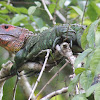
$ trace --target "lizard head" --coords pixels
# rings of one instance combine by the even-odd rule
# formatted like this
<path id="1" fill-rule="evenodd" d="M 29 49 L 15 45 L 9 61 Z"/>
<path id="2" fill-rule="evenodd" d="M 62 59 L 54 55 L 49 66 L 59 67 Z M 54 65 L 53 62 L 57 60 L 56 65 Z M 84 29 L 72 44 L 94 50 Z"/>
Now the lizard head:
<path id="1" fill-rule="evenodd" d="M 12 53 L 16 53 L 18 51 L 22 48 L 24 47 L 25 42 L 31 34 L 32 35 L 33 35 L 32 32 L 27 29 L 15 26 L 8 24 L 1 24 L 0 27 L 0 46 L 1 46 L 7 50 L 8 51 Z"/>

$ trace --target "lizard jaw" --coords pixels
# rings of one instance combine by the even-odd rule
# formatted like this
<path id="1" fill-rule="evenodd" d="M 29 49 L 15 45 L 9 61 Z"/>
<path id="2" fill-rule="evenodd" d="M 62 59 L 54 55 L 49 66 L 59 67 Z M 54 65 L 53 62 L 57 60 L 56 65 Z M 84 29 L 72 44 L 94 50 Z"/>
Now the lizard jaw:
<path id="1" fill-rule="evenodd" d="M 7 36 L 14 37 L 14 38 L 18 38 L 19 37 L 14 35 L 8 34 L 0 34 L 0 37 L 5 36 L 3 37 Z"/>

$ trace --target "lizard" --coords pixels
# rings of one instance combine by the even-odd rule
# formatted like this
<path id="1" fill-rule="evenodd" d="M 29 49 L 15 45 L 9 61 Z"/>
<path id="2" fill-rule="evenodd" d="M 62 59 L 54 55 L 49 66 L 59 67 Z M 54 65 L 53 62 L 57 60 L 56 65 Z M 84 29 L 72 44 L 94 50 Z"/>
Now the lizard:
<path id="1" fill-rule="evenodd" d="M 8 24 L 1 24 L 0 27 L 0 46 L 1 46 L 10 52 L 16 54 L 14 60 L 15 61 L 12 68 L 11 69 L 11 75 L 16 74 L 17 74 L 18 69 L 26 62 L 32 60 L 32 61 L 36 61 L 38 57 L 41 61 L 41 57 L 39 58 L 38 56 L 41 51 L 47 49 L 51 49 L 53 52 L 57 43 L 58 44 L 64 41 L 66 41 L 70 43 L 73 43 L 71 47 L 72 49 L 75 43 L 80 49 L 81 47 L 81 36 L 86 27 L 84 25 L 74 24 L 67 24 L 55 26 L 52 28 L 47 29 L 40 33 L 35 35 L 35 34 L 27 29 L 15 26 Z"/>

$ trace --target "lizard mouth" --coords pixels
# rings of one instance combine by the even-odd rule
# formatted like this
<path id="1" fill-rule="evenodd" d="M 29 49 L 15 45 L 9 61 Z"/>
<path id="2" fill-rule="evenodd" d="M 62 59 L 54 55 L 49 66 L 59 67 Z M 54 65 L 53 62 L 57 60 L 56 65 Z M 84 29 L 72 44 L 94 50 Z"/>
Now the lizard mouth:
<path id="1" fill-rule="evenodd" d="M 9 34 L 0 34 L 0 36 L 8 36 L 16 38 L 17 38 L 19 37 Z"/>

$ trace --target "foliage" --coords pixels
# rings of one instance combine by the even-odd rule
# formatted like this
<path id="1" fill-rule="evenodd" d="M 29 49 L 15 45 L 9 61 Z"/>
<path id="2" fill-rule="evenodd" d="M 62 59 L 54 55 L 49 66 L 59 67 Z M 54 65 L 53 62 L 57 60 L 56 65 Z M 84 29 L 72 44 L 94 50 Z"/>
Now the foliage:
<path id="1" fill-rule="evenodd" d="M 74 96 L 75 97 L 71 96 L 71 100 L 91 100 L 87 98 L 94 93 L 94 99 L 92 100 L 99 100 L 100 98 L 100 83 L 99 83 L 92 85 L 92 84 L 94 81 L 94 77 L 98 76 L 98 74 L 100 74 L 100 32 L 100 26 L 99 22 L 100 20 L 98 19 L 100 15 L 100 10 L 99 6 L 96 5 L 99 4 L 100 4 L 100 1 L 98 0 L 92 1 L 94 0 L 88 0 L 88 4 L 86 10 L 85 8 L 86 11 L 84 15 L 84 24 L 89 26 L 87 28 L 82 35 L 81 42 L 82 47 L 84 50 L 84 52 L 80 53 L 76 60 L 74 65 L 75 67 L 75 72 L 76 76 L 74 78 L 70 83 L 68 86 L 69 88 L 69 90 L 68 90 L 70 93 L 73 92 Z M 34 2 L 34 5 L 30 6 L 21 5 L 21 7 L 18 7 L 18 5 L 11 2 L 11 4 L 7 4 L 6 0 L 2 1 L 0 1 L 0 24 L 5 23 L 23 27 L 27 28 L 31 31 L 35 32 L 37 31 L 41 31 L 44 26 L 44 30 L 45 28 L 53 26 L 52 19 L 51 21 L 41 2 L 38 1 L 38 0 Z M 51 1 L 49 5 L 46 7 L 48 7 L 50 12 L 56 18 L 55 20 L 57 24 L 68 23 L 77 23 L 81 24 L 84 11 L 83 12 L 84 5 L 85 7 L 84 2 L 83 2 L 79 0 L 69 0 L 69 4 L 66 6 L 64 5 L 66 0 L 49 0 Z M 4 61 L 5 57 L 4 53 L 7 52 L 0 48 L 0 58 L 2 55 L 2 58 L 0 62 L 0 66 L 3 62 L 6 62 L 8 58 L 6 58 L 6 61 Z M 75 88 L 78 83 L 79 85 L 78 89 L 82 88 L 84 90 L 84 94 L 79 91 L 79 94 L 76 95 L 73 91 L 74 90 L 75 92 Z M 54 12 L 58 9 L 66 20 L 65 22 Z M 63 73 L 59 75 L 61 75 L 59 80 L 63 81 L 62 78 L 62 76 L 65 80 L 66 72 Z M 64 86 L 65 83 L 61 84 L 54 81 L 55 85 L 57 83 L 58 86 L 54 86 L 56 87 L 59 87 Z M 83 67 L 79 68 L 78 69 L 77 65 L 82 62 L 84 63 Z M 19 93 L 17 99 L 22 98 L 19 100 L 25 100 Z M 5 95 L 7 95 L 6 90 L 8 91 L 6 86 L 4 90 Z M 9 82 L 5 85 L 9 84 L 13 84 L 14 79 L 12 82 L 8 81 Z M 60 96 L 60 99 L 57 98 L 57 100 L 61 100 L 61 98 L 65 99 L 64 97 Z M 12 98 L 10 97 L 9 97 L 9 100 Z M 4 100 L 7 100 L 5 97 Z M 48 76 L 49 78 L 51 77 L 49 76 Z M 53 86 L 52 84 L 52 87 L 55 87 Z M 20 94 L 19 90 L 18 91 Z"/>

